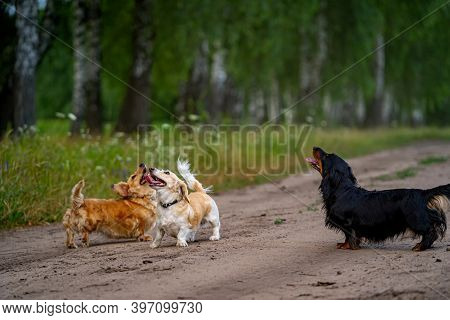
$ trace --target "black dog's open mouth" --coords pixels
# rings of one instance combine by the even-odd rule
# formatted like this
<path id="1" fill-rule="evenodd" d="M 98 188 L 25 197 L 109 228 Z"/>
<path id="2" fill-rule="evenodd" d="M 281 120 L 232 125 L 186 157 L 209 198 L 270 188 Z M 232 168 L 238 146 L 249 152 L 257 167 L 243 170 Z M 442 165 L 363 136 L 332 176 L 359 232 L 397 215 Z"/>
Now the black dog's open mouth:
<path id="1" fill-rule="evenodd" d="M 145 175 L 145 178 L 147 182 L 148 182 L 150 186 L 159 187 L 164 187 L 166 184 L 166 182 L 161 179 L 160 179 L 154 175 L 154 174 L 150 172 L 150 173 Z"/>
<path id="2" fill-rule="evenodd" d="M 319 163 L 316 159 L 312 158 L 306 158 L 305 160 L 315 169 L 320 172 L 320 168 Z"/>
<path id="3" fill-rule="evenodd" d="M 314 158 L 306 158 L 305 160 L 316 170 L 320 173 L 321 173 L 321 169 L 320 166 L 319 161 Z"/>
<path id="4" fill-rule="evenodd" d="M 318 147 L 314 147 L 313 150 L 313 154 L 312 152 L 313 157 L 311 158 L 306 158 L 305 160 L 316 170 L 322 175 L 322 155 L 323 151 L 319 148 Z"/>

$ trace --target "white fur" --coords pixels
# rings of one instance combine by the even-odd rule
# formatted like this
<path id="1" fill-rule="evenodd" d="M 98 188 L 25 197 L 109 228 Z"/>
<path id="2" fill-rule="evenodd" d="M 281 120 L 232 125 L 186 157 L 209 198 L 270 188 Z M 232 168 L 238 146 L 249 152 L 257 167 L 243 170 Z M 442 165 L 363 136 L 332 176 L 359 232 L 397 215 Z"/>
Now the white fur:
<path id="1" fill-rule="evenodd" d="M 189 189 L 194 190 L 197 182 L 200 187 L 201 185 L 195 177 L 195 175 L 191 173 L 190 168 L 190 164 L 188 160 L 184 160 L 178 159 L 177 162 L 177 167 L 178 171 L 183 178 L 186 182 Z M 208 186 L 210 187 L 205 188 L 201 187 L 205 193 L 210 193 L 212 190 L 212 186 Z"/>
<path id="2" fill-rule="evenodd" d="M 219 211 L 217 205 L 213 199 L 211 199 L 211 210 L 208 216 L 203 219 L 210 223 L 213 227 L 213 235 L 208 239 L 213 241 L 221 239 L 220 238 L 220 222 Z"/>
<path id="3" fill-rule="evenodd" d="M 208 195 L 204 195 L 210 203 L 211 207 L 210 212 L 204 215 L 202 222 L 195 226 L 189 223 L 189 219 L 194 213 L 193 208 L 188 204 L 184 211 L 177 210 L 177 206 L 186 204 L 176 203 L 166 208 L 161 205 L 162 203 L 166 204 L 171 203 L 176 200 L 183 201 L 183 195 L 179 192 L 175 192 L 168 187 L 160 187 L 156 189 L 156 195 L 158 203 L 156 209 L 157 213 L 156 234 L 151 247 L 156 248 L 160 246 L 162 239 L 166 233 L 171 236 L 177 238 L 177 246 L 183 247 L 187 247 L 189 242 L 194 242 L 196 233 L 203 222 L 209 222 L 213 228 L 213 233 L 209 240 L 220 240 L 220 223 L 219 212 L 216 202 Z M 182 162 L 178 160 L 178 170 L 188 184 L 195 185 L 194 189 L 198 192 L 205 193 L 201 185 L 189 171 L 189 165 L 188 161 Z M 155 169 L 155 173 L 158 178 L 165 178 L 169 181 L 169 177 L 165 177 L 161 170 Z M 176 181 L 182 181 L 171 172 L 172 179 L 176 179 Z"/>
<path id="4" fill-rule="evenodd" d="M 194 183 L 197 182 L 194 175 L 190 172 L 190 163 L 186 160 L 177 159 L 177 168 L 180 174 L 186 182 L 189 188 L 193 190 L 194 187 Z"/>

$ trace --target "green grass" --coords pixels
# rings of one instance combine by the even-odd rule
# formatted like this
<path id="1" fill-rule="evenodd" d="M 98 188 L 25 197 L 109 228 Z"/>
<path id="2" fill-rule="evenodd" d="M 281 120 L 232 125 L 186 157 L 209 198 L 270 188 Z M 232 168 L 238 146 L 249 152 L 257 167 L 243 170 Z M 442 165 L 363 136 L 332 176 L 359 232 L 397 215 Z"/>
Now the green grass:
<path id="1" fill-rule="evenodd" d="M 416 167 L 410 167 L 396 172 L 392 174 L 387 174 L 376 177 L 373 179 L 376 180 L 385 181 L 400 180 L 416 176 L 418 168 Z"/>
<path id="2" fill-rule="evenodd" d="M 419 162 L 419 164 L 426 166 L 445 162 L 448 160 L 448 157 L 442 156 L 429 156 L 429 157 L 422 159 Z"/>
<path id="3" fill-rule="evenodd" d="M 406 169 L 398 171 L 395 174 L 398 179 L 405 179 L 407 178 L 416 176 L 417 172 L 417 169 L 415 168 L 406 168 Z"/>
<path id="4" fill-rule="evenodd" d="M 398 171 L 393 174 L 382 175 L 375 178 L 375 180 L 385 181 L 389 181 L 401 179 L 404 179 L 416 176 L 418 171 L 422 168 L 419 166 L 414 166 L 416 167 L 411 167 Z M 445 162 L 449 159 L 448 158 L 444 156 L 433 156 L 435 155 L 422 159 L 417 163 L 422 166 L 426 166 Z"/>
<path id="5" fill-rule="evenodd" d="M 114 198 L 109 186 L 126 178 L 136 167 L 140 161 L 145 161 L 148 165 L 174 170 L 176 160 L 180 154 L 191 160 L 194 173 L 199 173 L 198 178 L 204 185 L 213 185 L 216 192 L 279 179 L 289 174 L 303 172 L 309 169 L 301 158 L 310 155 L 312 146 L 318 145 L 330 152 L 335 152 L 345 158 L 358 156 L 381 150 L 398 147 L 422 140 L 438 139 L 450 141 L 450 128 L 392 129 L 375 130 L 337 129 L 314 129 L 304 145 L 304 154 L 299 153 L 298 138 L 297 134 L 288 134 L 281 130 L 275 130 L 287 144 L 271 143 L 270 135 L 261 132 L 248 141 L 238 137 L 231 142 L 220 139 L 234 135 L 232 131 L 221 133 L 222 137 L 200 146 L 188 142 L 200 138 L 195 131 L 171 142 L 158 138 L 156 144 L 138 144 L 136 138 L 108 133 L 101 137 L 92 137 L 87 135 L 77 138 L 68 137 L 67 133 L 68 124 L 63 121 L 47 121 L 38 123 L 38 133 L 34 136 L 25 136 L 19 139 L 6 139 L 0 142 L 0 228 L 5 228 L 59 221 L 69 204 L 70 191 L 74 184 L 82 178 L 86 179 L 86 187 L 84 193 L 87 197 Z M 209 163 L 194 160 L 213 155 L 213 161 Z M 281 159 L 278 166 L 269 167 L 270 160 L 277 158 Z M 253 158 L 254 166 L 245 170 L 239 170 L 251 163 Z M 264 176 L 259 174 L 259 169 L 265 169 Z M 406 177 L 410 172 L 399 174 Z"/>
<path id="6" fill-rule="evenodd" d="M 404 169 L 391 174 L 382 175 L 375 178 L 373 179 L 377 180 L 384 181 L 400 180 L 416 176 L 418 168 L 416 167 L 411 167 Z"/>
<path id="7" fill-rule="evenodd" d="M 279 225 L 285 223 L 286 221 L 286 219 L 282 218 L 276 218 L 274 221 L 274 223 L 275 225 Z"/>

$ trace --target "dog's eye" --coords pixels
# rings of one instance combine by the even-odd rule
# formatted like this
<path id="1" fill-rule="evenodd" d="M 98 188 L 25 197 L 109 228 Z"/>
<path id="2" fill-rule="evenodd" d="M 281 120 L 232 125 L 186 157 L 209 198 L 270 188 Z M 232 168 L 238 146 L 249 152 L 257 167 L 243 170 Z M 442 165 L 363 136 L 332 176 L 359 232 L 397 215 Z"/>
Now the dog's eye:
<path id="1" fill-rule="evenodd" d="M 130 178 L 134 180 L 136 176 L 137 175 L 134 175 Z"/>
<path id="2" fill-rule="evenodd" d="M 170 175 L 170 172 L 168 171 L 163 172 L 167 175 Z"/>

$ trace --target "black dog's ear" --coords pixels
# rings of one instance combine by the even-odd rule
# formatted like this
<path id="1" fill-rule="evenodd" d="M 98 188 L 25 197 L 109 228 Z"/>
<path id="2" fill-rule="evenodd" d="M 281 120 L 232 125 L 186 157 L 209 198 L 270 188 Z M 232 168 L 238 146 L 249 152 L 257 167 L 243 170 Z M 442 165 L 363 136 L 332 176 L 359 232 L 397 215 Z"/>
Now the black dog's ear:
<path id="1" fill-rule="evenodd" d="M 338 184 L 339 183 L 340 175 L 336 174 L 335 170 L 332 167 L 323 178 L 320 187 L 321 192 L 325 199 L 327 199 L 331 197 L 333 191 Z M 337 178 L 339 181 L 336 181 Z"/>
<path id="2" fill-rule="evenodd" d="M 328 199 L 331 195 L 331 191 L 332 189 L 330 184 L 330 180 L 328 176 L 327 176 L 323 178 L 319 188 L 321 193 L 324 198 L 324 199 Z"/>
<path id="3" fill-rule="evenodd" d="M 353 182 L 351 183 L 357 184 L 357 180 L 352 171 L 351 167 L 349 165 L 348 167 L 349 174 L 350 180 Z"/>
<path id="4" fill-rule="evenodd" d="M 334 187 L 339 185 L 343 177 L 342 173 L 338 170 L 336 170 L 333 166 L 329 171 L 328 176 L 331 180 L 331 183 Z"/>

